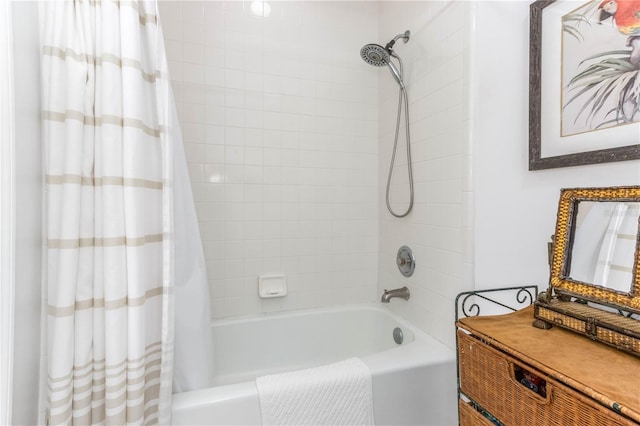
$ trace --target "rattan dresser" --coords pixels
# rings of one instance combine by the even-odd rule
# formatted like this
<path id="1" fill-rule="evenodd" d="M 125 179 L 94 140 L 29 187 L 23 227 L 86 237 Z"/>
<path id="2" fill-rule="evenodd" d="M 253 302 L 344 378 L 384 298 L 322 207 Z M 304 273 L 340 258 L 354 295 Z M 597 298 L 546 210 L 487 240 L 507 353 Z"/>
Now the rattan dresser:
<path id="1" fill-rule="evenodd" d="M 459 405 L 460 425 L 579 425 L 583 426 L 640 425 L 640 358 L 555 326 L 548 331 L 532 327 L 533 311 L 531 307 L 510 314 L 495 316 L 479 316 L 460 319 L 457 324 L 459 381 L 460 396 Z"/>

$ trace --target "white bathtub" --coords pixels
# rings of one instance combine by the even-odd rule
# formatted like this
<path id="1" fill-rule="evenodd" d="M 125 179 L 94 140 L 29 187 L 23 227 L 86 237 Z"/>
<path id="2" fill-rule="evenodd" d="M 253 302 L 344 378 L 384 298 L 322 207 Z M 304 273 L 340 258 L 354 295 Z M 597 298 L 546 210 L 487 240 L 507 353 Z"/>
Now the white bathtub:
<path id="1" fill-rule="evenodd" d="M 250 318 L 214 321 L 212 327 L 215 350 L 215 382 L 212 388 L 175 394 L 173 400 L 172 424 L 207 425 L 252 425 L 261 423 L 260 409 L 255 380 L 258 376 L 327 364 L 352 357 L 359 357 L 368 365 L 372 375 L 375 420 L 377 425 L 430 425 L 445 426 L 457 424 L 455 353 L 451 349 L 402 320 L 378 304 L 368 304 L 343 307 L 301 311 L 281 314 L 270 314 Z M 400 327 L 404 334 L 404 342 L 400 345 L 395 343 L 392 335 L 394 327 Z"/>

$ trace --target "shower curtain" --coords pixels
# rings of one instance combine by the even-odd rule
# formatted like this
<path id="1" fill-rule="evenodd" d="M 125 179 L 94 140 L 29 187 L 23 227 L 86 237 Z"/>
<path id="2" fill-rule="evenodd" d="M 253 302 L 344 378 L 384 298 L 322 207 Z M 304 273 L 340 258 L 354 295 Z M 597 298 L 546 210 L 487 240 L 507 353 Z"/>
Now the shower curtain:
<path id="1" fill-rule="evenodd" d="M 208 301 L 194 300 L 193 308 L 182 301 L 176 307 L 191 312 L 191 318 L 205 320 L 190 329 L 174 327 L 174 298 L 202 287 L 202 274 L 181 267 L 176 277 L 176 240 L 186 242 L 193 234 L 193 225 L 180 223 L 180 231 L 191 230 L 192 235 L 176 234 L 174 213 L 183 220 L 195 217 L 182 211 L 192 203 L 185 188 L 174 201 L 175 179 L 185 185 L 185 164 L 174 167 L 176 151 L 181 162 L 181 141 L 169 82 L 163 42 L 155 1 L 78 0 L 47 2 L 42 5 L 43 134 L 46 219 L 46 313 L 47 415 L 49 424 L 169 424 L 174 370 L 174 338 L 204 336 Z M 201 247 L 190 250 L 192 268 L 202 262 Z M 206 378 L 208 366 L 195 364 L 188 367 Z M 182 204 L 177 214 L 173 207 L 176 199 Z M 184 363 L 176 362 L 176 369 L 184 369 Z M 202 354 L 194 360 L 205 361 Z M 190 347 L 196 352 L 204 347 Z"/>

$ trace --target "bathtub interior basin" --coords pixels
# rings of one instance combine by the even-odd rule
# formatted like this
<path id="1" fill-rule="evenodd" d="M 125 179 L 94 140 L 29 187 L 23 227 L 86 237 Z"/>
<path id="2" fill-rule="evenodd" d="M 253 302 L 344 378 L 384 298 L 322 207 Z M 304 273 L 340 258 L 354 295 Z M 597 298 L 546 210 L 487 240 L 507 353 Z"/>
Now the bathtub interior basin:
<path id="1" fill-rule="evenodd" d="M 327 364 L 358 356 L 369 368 L 372 378 L 375 423 L 381 425 L 457 425 L 455 356 L 454 351 L 377 304 L 367 304 L 335 308 L 330 308 L 264 315 L 248 318 L 217 320 L 212 323 L 212 337 L 215 349 L 214 364 L 215 378 L 210 388 L 174 394 L 173 401 L 172 424 L 206 424 L 211 425 L 262 424 L 255 377 Z M 397 344 L 393 336 L 395 328 L 402 330 L 403 344 Z"/>

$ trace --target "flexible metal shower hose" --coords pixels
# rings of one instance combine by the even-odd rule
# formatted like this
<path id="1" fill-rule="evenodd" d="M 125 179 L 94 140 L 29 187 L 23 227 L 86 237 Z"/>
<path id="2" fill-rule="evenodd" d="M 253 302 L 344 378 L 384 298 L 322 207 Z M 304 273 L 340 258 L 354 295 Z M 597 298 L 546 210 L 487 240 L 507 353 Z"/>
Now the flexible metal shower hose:
<path id="1" fill-rule="evenodd" d="M 405 217 L 411 212 L 414 201 L 414 195 L 411 152 L 410 145 L 410 132 L 409 119 L 408 98 L 406 90 L 404 87 L 400 87 L 399 94 L 398 108 L 394 144 L 389 170 L 386 188 L 386 204 L 389 211 L 394 217 L 401 218 Z M 408 207 L 404 213 L 395 213 L 390 204 L 390 187 L 397 148 L 403 100 L 404 100 L 405 114 L 406 141 L 407 163 L 407 168 L 409 180 L 409 184 L 410 198 Z M 399 62 L 401 75 L 403 74 L 403 67 L 402 62 L 398 56 L 394 55 Z"/>

